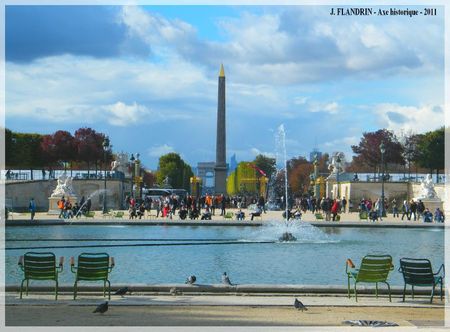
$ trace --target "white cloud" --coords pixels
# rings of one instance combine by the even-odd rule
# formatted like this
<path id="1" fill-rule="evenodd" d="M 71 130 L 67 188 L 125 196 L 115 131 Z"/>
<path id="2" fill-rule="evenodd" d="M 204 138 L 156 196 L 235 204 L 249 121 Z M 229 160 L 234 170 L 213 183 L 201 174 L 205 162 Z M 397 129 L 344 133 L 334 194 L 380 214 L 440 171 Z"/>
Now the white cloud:
<path id="1" fill-rule="evenodd" d="M 275 158 L 275 153 L 271 152 L 267 152 L 262 151 L 257 148 L 254 147 L 250 149 L 250 153 L 254 156 L 256 157 L 258 155 L 263 155 L 270 158 Z"/>
<path id="2" fill-rule="evenodd" d="M 444 125 L 445 121 L 445 118 L 442 106 L 432 105 L 412 106 L 408 106 L 391 103 L 381 103 L 383 104 L 378 104 L 373 107 L 373 112 L 380 122 L 380 125 L 397 133 L 411 131 L 415 133 L 421 133 L 434 130 Z"/>
<path id="3" fill-rule="evenodd" d="M 122 102 L 118 102 L 111 105 L 104 106 L 104 109 L 108 111 L 108 114 L 106 114 L 107 121 L 112 125 L 119 126 L 126 126 L 137 123 L 139 121 L 147 121 L 146 117 L 152 114 L 146 106 L 138 105 L 135 101 L 132 105 L 127 105 Z"/>
<path id="4" fill-rule="evenodd" d="M 171 146 L 166 144 L 162 144 L 164 145 L 154 146 L 148 149 L 148 155 L 152 157 L 158 157 L 158 158 L 163 155 L 168 153 L 175 152 L 175 151 L 174 147 Z"/>

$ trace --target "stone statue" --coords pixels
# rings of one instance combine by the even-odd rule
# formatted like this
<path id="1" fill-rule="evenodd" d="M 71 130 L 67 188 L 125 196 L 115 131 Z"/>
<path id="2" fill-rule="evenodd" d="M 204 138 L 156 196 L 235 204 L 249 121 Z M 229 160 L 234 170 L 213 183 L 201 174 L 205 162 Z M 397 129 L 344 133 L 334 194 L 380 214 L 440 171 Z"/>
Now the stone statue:
<path id="1" fill-rule="evenodd" d="M 67 197 L 72 196 L 76 196 L 76 195 L 73 188 L 72 181 L 72 177 L 69 177 L 64 173 L 58 177 L 57 182 L 57 187 L 56 187 L 51 195 L 51 197 L 58 197 L 65 196 Z"/>
<path id="2" fill-rule="evenodd" d="M 345 157 L 343 153 L 341 152 L 336 152 L 332 157 L 331 162 L 328 167 L 328 168 L 331 172 L 330 176 L 334 175 L 335 176 L 339 171 L 339 173 L 343 173 L 345 171 L 344 167 L 345 163 Z M 339 162 L 338 160 L 339 158 Z"/>
<path id="3" fill-rule="evenodd" d="M 421 185 L 421 197 L 430 199 L 437 198 L 437 196 L 434 187 L 431 174 L 428 174 L 425 179 L 422 180 Z"/>
<path id="4" fill-rule="evenodd" d="M 111 164 L 111 171 L 115 171 L 124 173 L 125 174 L 129 173 L 128 172 L 127 166 L 128 160 L 128 155 L 125 153 L 120 153 L 116 156 L 116 160 L 114 160 Z"/>

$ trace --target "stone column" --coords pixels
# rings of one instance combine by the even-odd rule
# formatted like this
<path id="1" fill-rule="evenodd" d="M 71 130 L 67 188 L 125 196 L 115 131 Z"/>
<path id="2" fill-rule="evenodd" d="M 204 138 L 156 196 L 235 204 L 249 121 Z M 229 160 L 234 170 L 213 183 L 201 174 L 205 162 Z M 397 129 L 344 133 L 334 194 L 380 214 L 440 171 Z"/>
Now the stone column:
<path id="1" fill-rule="evenodd" d="M 226 156 L 226 117 L 225 94 L 225 77 L 223 65 L 221 65 L 218 82 L 218 98 L 217 121 L 217 128 L 216 151 L 216 163 L 214 168 L 215 172 L 215 194 L 226 194 L 226 177 L 227 173 Z"/>

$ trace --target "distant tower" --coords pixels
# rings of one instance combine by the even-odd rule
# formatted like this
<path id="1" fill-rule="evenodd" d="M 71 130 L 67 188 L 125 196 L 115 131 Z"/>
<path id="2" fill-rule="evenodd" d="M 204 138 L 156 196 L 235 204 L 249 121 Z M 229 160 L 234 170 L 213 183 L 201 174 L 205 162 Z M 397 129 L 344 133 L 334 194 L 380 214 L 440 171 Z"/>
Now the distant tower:
<path id="1" fill-rule="evenodd" d="M 227 174 L 226 153 L 226 119 L 225 96 L 225 76 L 223 64 L 221 64 L 220 71 L 218 81 L 218 99 L 217 122 L 216 156 L 215 173 L 215 194 L 226 194 L 226 178 Z"/>

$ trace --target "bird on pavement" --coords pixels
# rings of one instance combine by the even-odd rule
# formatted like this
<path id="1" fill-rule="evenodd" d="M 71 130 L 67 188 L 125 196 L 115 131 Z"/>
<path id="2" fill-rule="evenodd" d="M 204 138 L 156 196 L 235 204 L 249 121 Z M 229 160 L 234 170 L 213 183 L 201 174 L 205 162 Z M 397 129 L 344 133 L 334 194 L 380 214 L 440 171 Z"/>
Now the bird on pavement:
<path id="1" fill-rule="evenodd" d="M 194 275 L 189 276 L 186 280 L 185 283 L 186 284 L 194 284 L 196 281 L 196 276 Z"/>
<path id="2" fill-rule="evenodd" d="M 93 313 L 97 313 L 97 312 L 102 314 L 106 312 L 108 309 L 108 301 L 107 301 L 103 303 L 102 303 L 98 306 L 97 307 L 93 312 Z"/>
<path id="3" fill-rule="evenodd" d="M 130 292 L 129 288 L 128 287 L 124 287 L 119 289 L 113 294 L 115 295 L 119 295 L 123 297 L 125 294 L 126 296 L 126 293 Z"/>
<path id="4" fill-rule="evenodd" d="M 294 306 L 297 310 L 301 310 L 303 312 L 305 310 L 307 311 L 308 310 L 304 304 L 296 298 L 294 302 Z"/>
<path id="5" fill-rule="evenodd" d="M 222 276 L 222 283 L 226 285 L 232 285 L 232 284 L 226 272 L 224 272 Z"/>

